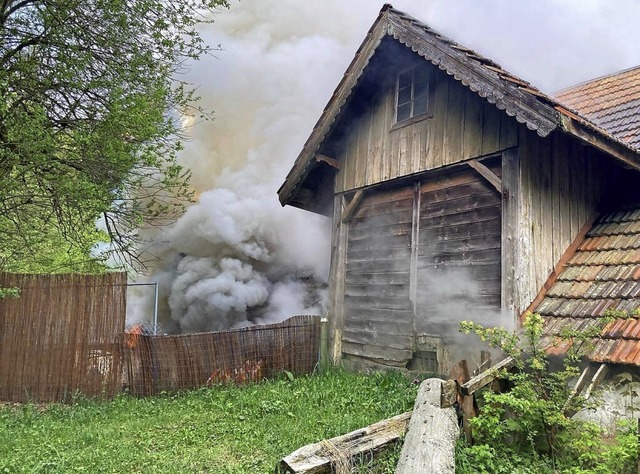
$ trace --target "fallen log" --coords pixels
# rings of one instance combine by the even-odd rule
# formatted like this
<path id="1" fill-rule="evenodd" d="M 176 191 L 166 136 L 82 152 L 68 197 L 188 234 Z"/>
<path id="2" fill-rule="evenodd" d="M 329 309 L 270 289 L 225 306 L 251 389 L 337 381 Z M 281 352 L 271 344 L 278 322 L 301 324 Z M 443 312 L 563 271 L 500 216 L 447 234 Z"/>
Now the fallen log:
<path id="1" fill-rule="evenodd" d="M 353 463 L 353 459 L 360 456 L 373 455 L 389 445 L 399 440 L 405 434 L 412 412 L 407 412 L 373 424 L 367 427 L 333 438 L 304 446 L 285 457 L 278 464 L 279 472 L 299 474 L 314 474 L 332 472 L 341 472 L 341 468 L 349 468 Z M 345 469 L 345 473 L 350 471 Z"/>
<path id="2" fill-rule="evenodd" d="M 498 376 L 500 370 L 510 368 L 515 364 L 515 360 L 511 357 L 508 357 L 497 364 L 472 378 L 461 386 L 461 390 L 464 395 L 470 395 L 494 381 Z"/>
<path id="3" fill-rule="evenodd" d="M 450 392 L 450 383 L 455 387 L 455 381 L 445 382 L 439 379 L 427 379 L 420 386 L 403 446 L 395 473 L 400 474 L 428 473 L 433 474 L 455 474 L 455 447 L 459 432 L 457 415 L 453 403 L 446 394 Z"/>

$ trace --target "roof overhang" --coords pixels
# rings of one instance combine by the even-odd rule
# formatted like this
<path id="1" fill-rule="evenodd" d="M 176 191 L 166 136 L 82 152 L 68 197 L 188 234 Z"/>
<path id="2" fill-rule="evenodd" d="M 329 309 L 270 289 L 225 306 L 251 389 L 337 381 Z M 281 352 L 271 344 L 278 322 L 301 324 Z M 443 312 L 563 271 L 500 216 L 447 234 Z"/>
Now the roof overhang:
<path id="1" fill-rule="evenodd" d="M 329 177 L 337 171 L 337 167 L 332 167 L 316 157 L 325 140 L 348 106 L 354 91 L 383 38 L 390 36 L 439 68 L 455 79 L 543 138 L 555 130 L 569 134 L 622 162 L 626 166 L 640 170 L 640 155 L 630 146 L 618 140 L 577 113 L 566 108 L 555 99 L 543 93 L 527 82 L 509 73 L 497 64 L 473 51 L 454 42 L 419 21 L 389 5 L 385 5 L 367 34 L 278 192 L 281 205 L 291 205 L 316 212 L 329 214 L 318 210 L 326 208 L 326 202 L 321 205 L 313 201 L 321 198 L 326 201 L 326 190 L 322 194 L 319 186 L 329 186 L 333 191 L 333 183 Z"/>

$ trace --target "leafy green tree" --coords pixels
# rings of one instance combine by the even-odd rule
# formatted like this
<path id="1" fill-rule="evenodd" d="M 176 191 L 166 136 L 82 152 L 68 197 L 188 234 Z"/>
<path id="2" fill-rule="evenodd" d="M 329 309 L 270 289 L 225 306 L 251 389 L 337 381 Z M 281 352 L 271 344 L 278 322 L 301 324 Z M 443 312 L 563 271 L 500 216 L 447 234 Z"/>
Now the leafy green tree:
<path id="1" fill-rule="evenodd" d="M 198 25 L 212 21 L 214 10 L 227 6 L 226 0 L 0 0 L 0 265 L 18 257 L 27 258 L 36 254 L 43 242 L 57 243 L 65 241 L 86 258 L 87 248 L 100 237 L 92 230 L 95 220 L 101 217 L 113 248 L 123 264 L 141 265 L 138 227 L 163 225 L 175 217 L 190 198 L 189 173 L 177 164 L 176 156 L 181 147 L 181 113 L 205 115 L 197 106 L 193 88 L 178 79 L 186 63 L 211 51 L 198 33 Z"/>

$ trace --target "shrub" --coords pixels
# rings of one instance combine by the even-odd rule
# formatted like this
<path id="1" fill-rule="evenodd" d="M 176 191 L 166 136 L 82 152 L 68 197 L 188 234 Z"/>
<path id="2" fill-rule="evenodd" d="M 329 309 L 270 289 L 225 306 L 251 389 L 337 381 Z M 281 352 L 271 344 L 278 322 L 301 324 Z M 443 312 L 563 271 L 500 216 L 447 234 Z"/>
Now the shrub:
<path id="1" fill-rule="evenodd" d="M 488 390 L 481 392 L 481 414 L 471 421 L 475 445 L 470 447 L 462 443 L 458 450 L 458 472 L 497 473 L 560 472 L 581 473 L 619 473 L 634 472 L 637 458 L 634 429 L 622 430 L 614 442 L 607 444 L 603 442 L 601 429 L 596 425 L 574 420 L 569 416 L 585 406 L 584 397 L 572 394 L 570 380 L 579 375 L 580 354 L 571 348 L 579 346 L 568 340 L 570 347 L 559 368 L 552 368 L 543 343 L 543 320 L 538 314 L 528 314 L 521 332 L 515 333 L 499 328 L 488 328 L 466 321 L 461 323 L 461 332 L 478 334 L 481 340 L 513 357 L 515 362 L 514 369 L 501 371 L 500 378 L 506 380 L 510 390 L 498 394 Z M 565 339 L 590 338 L 593 334 L 564 334 Z"/>

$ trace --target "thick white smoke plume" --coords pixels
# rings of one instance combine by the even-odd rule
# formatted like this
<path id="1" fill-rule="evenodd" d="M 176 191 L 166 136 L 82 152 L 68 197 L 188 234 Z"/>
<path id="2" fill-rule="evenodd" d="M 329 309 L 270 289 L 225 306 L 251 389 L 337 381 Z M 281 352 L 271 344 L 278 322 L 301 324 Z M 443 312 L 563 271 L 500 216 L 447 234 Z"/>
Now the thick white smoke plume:
<path id="1" fill-rule="evenodd" d="M 281 319 L 299 312 L 321 312 L 323 284 L 328 275 L 331 221 L 296 209 L 280 207 L 276 192 L 382 4 L 365 0 L 328 0 L 303 2 L 291 0 L 234 0 L 230 10 L 218 13 L 215 23 L 203 32 L 206 42 L 223 46 L 216 58 L 206 58 L 192 65 L 186 79 L 198 86 L 204 107 L 215 110 L 215 121 L 192 125 L 191 138 L 180 160 L 193 170 L 193 184 L 200 198 L 172 228 L 154 236 L 164 258 L 148 280 L 160 282 L 161 294 L 160 318 L 166 328 L 173 331 L 211 330 Z M 632 0 L 616 2 L 585 0 L 514 2 L 510 0 L 463 1 L 427 0 L 402 0 L 393 4 L 460 42 L 500 62 L 503 66 L 548 91 L 640 63 L 640 34 L 633 20 L 640 17 L 640 4 Z"/>

